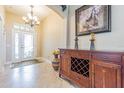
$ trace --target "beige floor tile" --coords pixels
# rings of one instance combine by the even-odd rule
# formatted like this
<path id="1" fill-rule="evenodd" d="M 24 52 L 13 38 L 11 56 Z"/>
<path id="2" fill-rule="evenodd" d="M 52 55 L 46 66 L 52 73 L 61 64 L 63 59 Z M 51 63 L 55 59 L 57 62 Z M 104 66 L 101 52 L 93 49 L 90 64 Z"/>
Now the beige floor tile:
<path id="1" fill-rule="evenodd" d="M 70 84 L 70 83 L 65 80 L 61 78 L 59 78 L 58 72 L 54 71 L 51 64 L 44 62 L 42 63 L 41 63 L 25 66 L 17 68 L 9 69 L 11 68 L 6 67 L 4 71 L 0 72 L 0 87 L 7 88 L 5 87 L 10 88 L 73 88 L 74 86 Z"/>

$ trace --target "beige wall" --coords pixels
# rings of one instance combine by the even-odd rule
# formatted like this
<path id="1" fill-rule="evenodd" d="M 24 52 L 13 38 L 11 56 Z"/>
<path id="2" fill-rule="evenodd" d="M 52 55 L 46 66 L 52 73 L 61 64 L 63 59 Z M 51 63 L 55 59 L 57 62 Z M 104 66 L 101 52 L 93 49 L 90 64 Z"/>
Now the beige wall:
<path id="1" fill-rule="evenodd" d="M 122 12 L 124 9 L 124 4 L 123 6 L 119 5 L 113 5 L 112 8 L 112 28 L 111 32 L 108 33 L 104 33 L 96 34 L 96 43 L 95 41 L 96 50 L 100 50 L 113 51 L 124 51 L 124 22 L 123 24 L 124 20 L 124 12 Z M 74 48 L 74 44 L 75 32 L 75 9 L 79 8 L 81 6 L 71 6 L 70 9 L 70 29 L 69 34 L 70 38 L 69 42 L 70 48 Z M 80 36 L 79 39 L 79 48 L 82 49 L 89 50 L 90 46 L 89 35 L 85 35 L 87 36 Z"/>
<path id="2" fill-rule="evenodd" d="M 5 23 L 6 37 L 6 56 L 7 60 L 6 58 L 7 62 L 8 63 L 12 61 L 12 28 L 15 22 L 16 23 L 24 24 L 23 19 L 22 21 L 22 16 L 19 16 L 14 14 L 7 11 L 6 12 L 6 18 Z M 37 40 L 39 40 L 35 43 L 39 45 L 35 45 L 38 47 L 39 47 L 40 43 L 39 44 L 40 40 L 39 42 L 40 35 L 39 37 L 40 33 L 39 35 L 40 29 L 39 25 L 36 29 L 35 27 L 37 33 L 35 34 L 37 34 L 36 39 Z M 40 54 L 41 54 L 39 50 L 37 50 L 38 52 L 37 51 L 38 55 L 37 53 L 36 56 L 40 56 Z M 40 48 L 36 48 L 39 49 L 40 49 Z"/>
<path id="3" fill-rule="evenodd" d="M 42 51 L 41 49 L 42 53 L 42 57 L 46 58 L 50 60 L 52 60 L 52 51 L 59 48 L 65 48 L 66 44 L 65 45 L 66 41 L 66 33 L 64 27 L 64 19 L 59 16 L 59 15 L 54 12 L 45 19 L 44 20 L 43 22 L 42 20 L 42 36 L 41 40 L 42 38 L 41 42 L 43 43 L 41 43 Z"/>
<path id="4" fill-rule="evenodd" d="M 36 37 L 36 41 L 37 41 L 36 45 L 37 51 L 36 55 L 37 57 L 41 57 L 42 56 L 42 52 L 41 49 L 42 49 L 41 45 L 42 41 L 41 43 L 42 37 L 42 23 L 40 23 L 40 25 L 35 28 L 37 32 L 36 35 L 37 33 Z"/>
<path id="5" fill-rule="evenodd" d="M 37 57 L 43 57 L 51 60 L 52 58 L 52 51 L 55 49 L 61 48 L 65 48 L 66 44 L 66 32 L 64 26 L 65 26 L 64 23 L 65 20 L 58 15 L 57 13 L 53 12 L 49 15 L 49 16 L 42 21 L 41 22 L 40 26 L 39 26 L 36 28 L 37 32 L 37 38 L 36 36 L 37 40 Z M 23 23 L 22 18 L 22 16 L 19 16 L 14 14 L 7 11 L 6 12 L 6 17 L 5 24 L 6 22 L 5 28 L 7 29 L 5 29 L 7 33 L 6 34 L 7 38 L 6 43 L 6 53 L 7 61 L 8 63 L 12 61 L 12 30 L 11 32 L 14 23 Z"/>

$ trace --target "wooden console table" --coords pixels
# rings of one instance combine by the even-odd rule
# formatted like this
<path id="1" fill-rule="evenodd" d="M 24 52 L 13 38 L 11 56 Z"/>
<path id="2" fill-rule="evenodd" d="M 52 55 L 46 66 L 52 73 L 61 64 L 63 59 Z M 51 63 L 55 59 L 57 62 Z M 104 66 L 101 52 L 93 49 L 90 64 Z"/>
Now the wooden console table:
<path id="1" fill-rule="evenodd" d="M 60 49 L 60 73 L 59 71 L 60 76 L 61 78 L 61 76 L 66 78 L 72 82 L 80 87 L 84 87 L 88 88 L 92 87 L 93 88 L 117 88 L 124 87 L 124 52 L 113 52 L 97 51 L 83 50 L 65 49 Z"/>

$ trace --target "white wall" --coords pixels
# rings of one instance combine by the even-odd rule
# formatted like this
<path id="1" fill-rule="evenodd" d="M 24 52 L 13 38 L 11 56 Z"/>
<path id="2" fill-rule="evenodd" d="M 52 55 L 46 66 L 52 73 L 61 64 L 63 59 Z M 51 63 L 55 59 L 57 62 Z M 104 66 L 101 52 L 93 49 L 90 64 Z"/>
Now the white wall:
<path id="1" fill-rule="evenodd" d="M 112 8 L 112 15 L 111 13 L 112 17 L 111 16 L 112 24 L 112 28 L 111 32 L 105 33 L 96 34 L 96 39 L 95 44 L 96 50 L 100 50 L 113 51 L 124 51 L 124 14 L 123 9 L 124 11 L 124 4 L 123 6 L 119 5 L 113 5 Z M 81 6 L 71 6 L 70 9 L 70 29 L 69 33 L 70 31 L 69 35 L 70 37 L 69 44 L 70 46 L 68 47 L 73 48 L 74 48 L 74 44 L 75 32 L 75 9 L 79 8 Z M 79 39 L 79 49 L 83 49 L 88 50 L 90 49 L 90 42 L 89 40 L 90 36 L 88 35 L 84 36 L 80 36 Z"/>
<path id="2" fill-rule="evenodd" d="M 42 46 L 41 44 L 42 50 L 42 57 L 46 58 L 50 60 L 52 60 L 52 51 L 59 48 L 65 48 L 66 46 L 66 33 L 64 27 L 64 22 L 65 20 L 58 15 L 58 14 L 54 12 L 46 18 L 42 23 L 41 21 L 42 25 L 42 32 L 41 30 L 42 35 L 41 42 Z"/>
<path id="3" fill-rule="evenodd" d="M 4 54 L 5 50 L 3 44 L 4 46 L 4 33 L 3 35 L 4 31 L 4 17 L 5 19 L 4 7 L 2 6 L 0 6 L 0 15 L 2 22 L 2 28 L 0 30 L 0 71 L 3 66 L 5 59 L 5 52 Z"/>
<path id="4" fill-rule="evenodd" d="M 2 58 L 2 47 L 1 49 L 2 46 L 2 42 L 1 44 L 2 40 L 2 20 L 0 15 L 0 66 L 1 68 Z"/>

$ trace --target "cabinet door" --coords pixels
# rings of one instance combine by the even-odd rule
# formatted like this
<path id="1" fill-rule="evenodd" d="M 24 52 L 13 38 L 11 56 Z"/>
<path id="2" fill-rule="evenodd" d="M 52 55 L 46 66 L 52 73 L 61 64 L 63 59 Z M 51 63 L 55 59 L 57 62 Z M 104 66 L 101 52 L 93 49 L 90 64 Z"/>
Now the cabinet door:
<path id="1" fill-rule="evenodd" d="M 86 51 L 81 52 L 83 51 L 71 51 L 70 58 L 71 56 L 70 67 L 71 67 L 70 70 L 70 76 L 73 82 L 77 84 L 78 86 L 87 88 L 90 87 L 91 87 L 90 80 L 90 53 Z"/>
<path id="2" fill-rule="evenodd" d="M 119 65 L 114 64 L 110 63 L 100 62 L 102 61 L 98 61 L 94 60 L 96 61 L 92 61 L 92 87 L 101 88 L 114 88 L 121 87 L 121 66 Z"/>
<path id="3" fill-rule="evenodd" d="M 60 67 L 61 74 L 66 75 L 64 76 L 69 76 L 69 63 L 70 61 L 69 58 L 70 60 L 69 56 L 69 52 L 67 51 L 61 51 L 61 53 L 60 58 L 61 56 L 60 60 L 61 58 Z"/>

